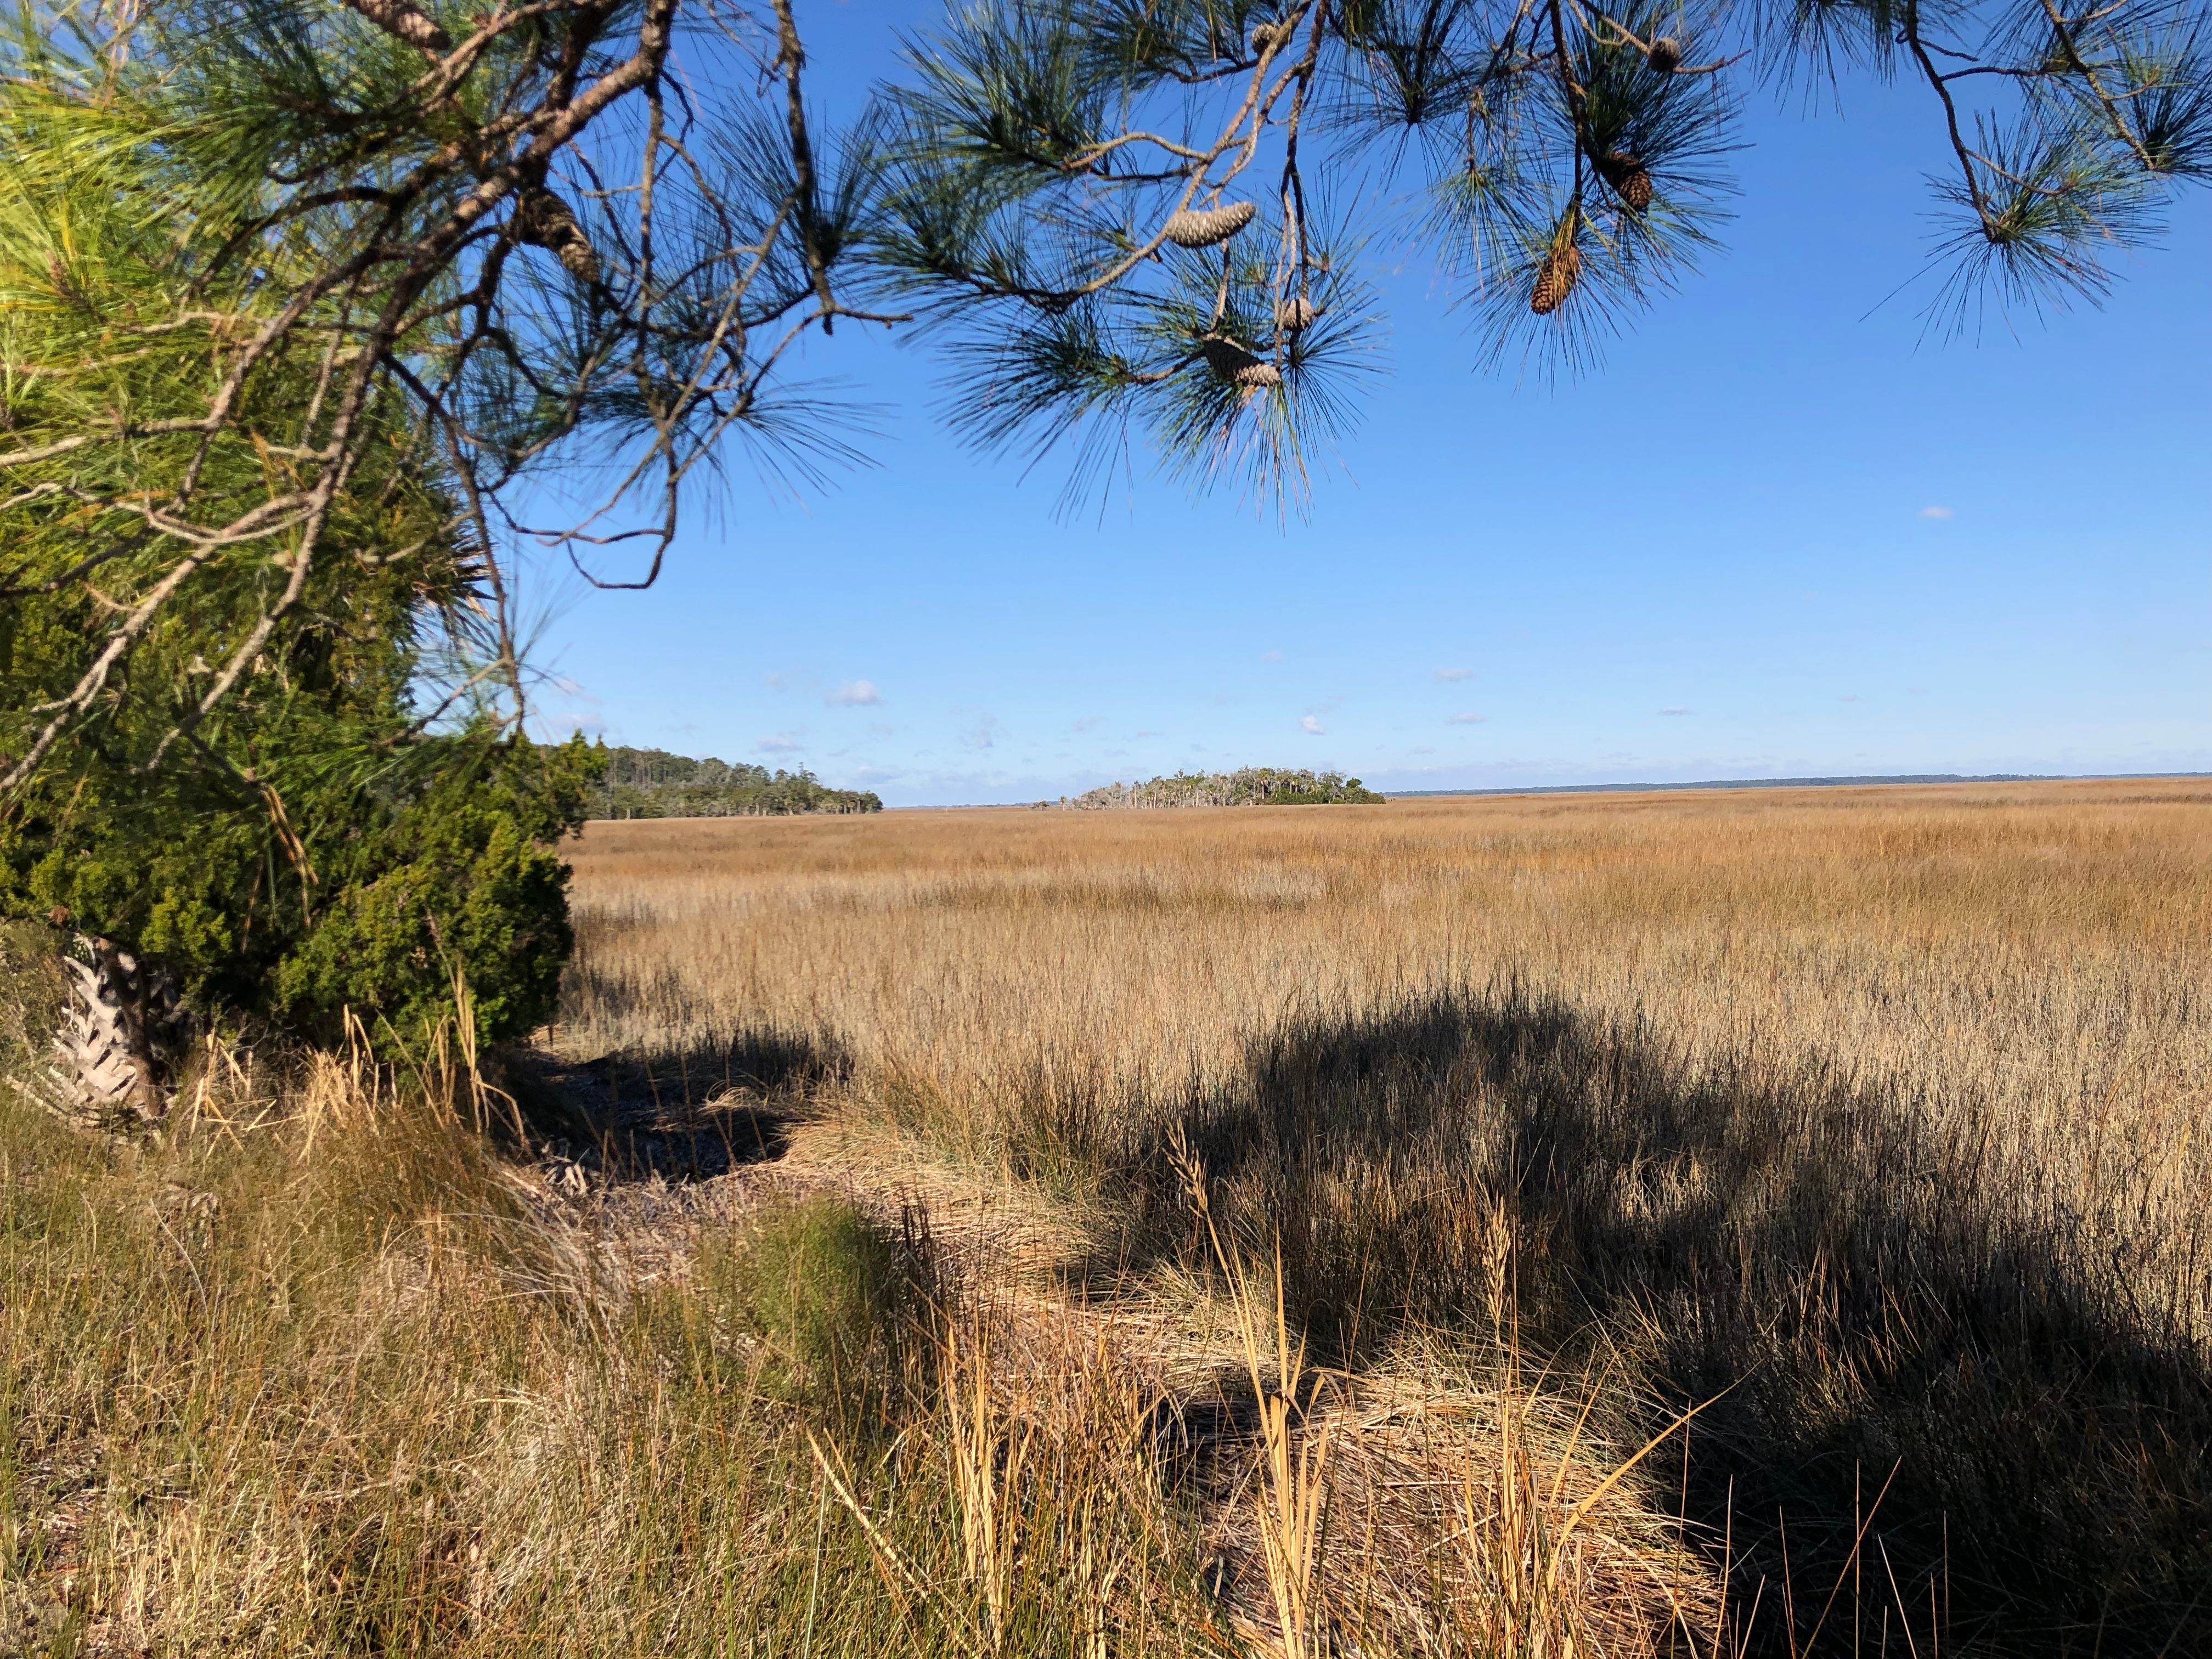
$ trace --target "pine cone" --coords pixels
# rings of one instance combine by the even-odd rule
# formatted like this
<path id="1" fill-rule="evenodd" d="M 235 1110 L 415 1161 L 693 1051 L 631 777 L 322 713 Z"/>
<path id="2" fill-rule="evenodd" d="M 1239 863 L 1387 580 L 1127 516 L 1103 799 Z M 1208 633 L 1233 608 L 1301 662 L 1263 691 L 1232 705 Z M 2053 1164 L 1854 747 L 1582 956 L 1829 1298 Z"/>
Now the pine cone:
<path id="1" fill-rule="evenodd" d="M 1200 343 L 1200 349 L 1209 368 L 1218 375 L 1247 390 L 1276 386 L 1282 381 L 1279 371 L 1273 364 L 1266 362 L 1235 342 L 1212 335 Z"/>
<path id="2" fill-rule="evenodd" d="M 1536 315 L 1548 315 L 1557 311 L 1571 292 L 1578 278 L 1581 262 L 1579 250 L 1571 242 L 1556 246 L 1545 257 L 1540 267 L 1530 301 L 1530 308 Z"/>
<path id="3" fill-rule="evenodd" d="M 1321 314 L 1321 308 L 1310 299 L 1303 295 L 1278 304 L 1275 313 L 1277 326 L 1285 332 L 1296 333 L 1310 327 Z"/>
<path id="4" fill-rule="evenodd" d="M 517 235 L 521 241 L 552 251 L 566 270 L 580 282 L 594 285 L 599 279 L 601 269 L 598 255 L 566 203 L 548 189 L 526 188 L 520 193 L 516 212 Z"/>
<path id="5" fill-rule="evenodd" d="M 350 8 L 386 32 L 427 53 L 441 54 L 451 50 L 453 43 L 447 32 L 434 20 L 405 0 L 345 0 Z"/>
<path id="6" fill-rule="evenodd" d="M 1252 26 L 1249 40 L 1252 52 L 1256 55 L 1263 55 L 1268 51 L 1283 44 L 1291 36 L 1295 25 L 1288 21 L 1263 21 Z"/>
<path id="7" fill-rule="evenodd" d="M 1184 248 L 1198 249 L 1218 245 L 1241 231 L 1255 216 L 1256 206 L 1249 202 L 1238 202 L 1212 210 L 1179 211 L 1170 217 L 1164 230 L 1165 239 Z"/>
<path id="8" fill-rule="evenodd" d="M 1658 36 L 1652 40 L 1647 52 L 1647 64 L 1657 74 L 1672 75 L 1682 62 L 1683 50 L 1681 43 L 1672 36 Z"/>
<path id="9" fill-rule="evenodd" d="M 601 268 L 596 252 L 580 232 L 563 241 L 555 251 L 556 257 L 566 270 L 580 282 L 587 285 L 596 284 L 600 278 Z"/>
<path id="10" fill-rule="evenodd" d="M 1599 158 L 1596 163 L 1598 171 L 1631 212 L 1641 214 L 1649 208 L 1655 194 L 1650 173 L 1636 156 L 1615 150 Z"/>

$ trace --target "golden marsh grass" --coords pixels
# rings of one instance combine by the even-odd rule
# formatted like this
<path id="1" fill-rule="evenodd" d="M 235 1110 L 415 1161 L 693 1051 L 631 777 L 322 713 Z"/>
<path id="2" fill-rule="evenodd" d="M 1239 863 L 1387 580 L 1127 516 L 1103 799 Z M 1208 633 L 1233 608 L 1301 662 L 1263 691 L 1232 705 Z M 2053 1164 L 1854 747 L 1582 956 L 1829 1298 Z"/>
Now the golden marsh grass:
<path id="1" fill-rule="evenodd" d="M 1763 1582 L 1767 1641 L 1915 1641 L 1998 1651 L 2180 1652 L 2212 1636 L 2212 793 L 2178 781 L 1405 800 L 1380 808 L 893 814 L 868 820 L 595 824 L 577 851 L 580 952 L 556 1041 L 572 1054 L 622 1048 L 652 1060 L 672 1091 L 738 1085 L 804 1095 L 812 1117 L 1038 1194 L 1079 1219 L 1085 1250 L 1059 1266 L 1077 1297 L 1122 1297 L 1193 1271 L 1194 1249 L 1170 1153 L 1179 1137 L 1214 1171 L 1224 1213 L 1255 1247 L 1279 1239 L 1291 1308 L 1328 1364 L 1386 1370 L 1423 1344 L 1484 1345 L 1509 1304 L 1532 1352 L 1615 1391 L 1614 1444 L 1713 1396 L 1670 1478 L 1644 1490 L 1727 1547 L 1739 1599 Z M 1498 1285 L 1493 1224 L 1512 1237 L 1511 1285 Z"/>

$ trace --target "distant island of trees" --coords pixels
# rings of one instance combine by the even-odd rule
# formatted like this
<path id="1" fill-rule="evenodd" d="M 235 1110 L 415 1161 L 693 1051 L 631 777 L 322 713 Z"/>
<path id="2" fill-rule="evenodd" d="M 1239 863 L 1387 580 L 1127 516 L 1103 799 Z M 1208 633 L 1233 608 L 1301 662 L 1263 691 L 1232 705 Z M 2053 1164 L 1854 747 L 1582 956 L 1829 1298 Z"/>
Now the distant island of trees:
<path id="1" fill-rule="evenodd" d="M 787 771 L 711 757 L 695 759 L 656 750 L 600 744 L 594 749 L 605 763 L 587 816 L 599 819 L 617 819 L 862 813 L 881 811 L 883 803 L 874 792 L 836 789 L 824 785 L 808 770 Z"/>
<path id="2" fill-rule="evenodd" d="M 1115 783 L 1053 802 L 1037 802 L 1039 810 L 1115 810 L 1227 805 L 1359 804 L 1382 804 L 1385 797 L 1364 787 L 1360 780 L 1336 773 L 1285 769 L 1246 768 L 1230 773 L 1182 773 L 1133 784 Z"/>

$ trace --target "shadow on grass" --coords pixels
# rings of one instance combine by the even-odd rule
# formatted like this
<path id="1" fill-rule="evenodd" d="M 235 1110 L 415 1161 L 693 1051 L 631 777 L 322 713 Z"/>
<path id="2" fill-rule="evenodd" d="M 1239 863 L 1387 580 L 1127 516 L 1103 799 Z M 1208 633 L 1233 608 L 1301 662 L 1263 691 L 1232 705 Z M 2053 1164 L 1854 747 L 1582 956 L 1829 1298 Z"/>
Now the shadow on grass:
<path id="1" fill-rule="evenodd" d="M 564 1061 L 538 1049 L 506 1054 L 501 1085 L 515 1096 L 536 1139 L 552 1144 L 585 1166 L 614 1182 L 657 1178 L 672 1184 L 705 1180 L 781 1157 L 810 1091 L 848 1076 L 850 1062 L 835 1046 L 799 1034 L 770 1028 L 746 1028 L 724 1039 L 678 1052 L 613 1053 L 586 1061 Z"/>
<path id="2" fill-rule="evenodd" d="M 2212 1356 L 2148 1291 L 2174 1264 L 2039 1201 L 2006 1164 L 1988 1119 L 1955 1101 L 1947 1111 L 1813 1064 L 1788 1069 L 1741 1058 L 1687 1067 L 1649 1031 L 1619 1031 L 1507 988 L 1489 997 L 1434 997 L 1364 1021 L 1297 1023 L 1255 1048 L 1243 1086 L 1145 1113 L 1111 1176 L 1131 1206 L 1121 1267 L 1191 1252 L 1190 1221 L 1168 1158 L 1171 1123 L 1207 1164 L 1223 1210 L 1255 1241 L 1279 1235 L 1289 1292 L 1321 1346 L 1355 1364 L 1412 1328 L 1490 1333 L 1496 1237 L 1516 1237 L 1515 1298 L 1528 1347 L 1636 1383 L 1651 1431 L 1689 1404 L 1721 1396 L 1665 1455 L 1692 1523 L 1714 1549 L 1731 1534 L 1738 1613 L 1758 1603 L 1751 1644 L 1774 1652 L 1887 1651 L 2058 1655 L 2154 1656 L 2212 1652 Z"/>

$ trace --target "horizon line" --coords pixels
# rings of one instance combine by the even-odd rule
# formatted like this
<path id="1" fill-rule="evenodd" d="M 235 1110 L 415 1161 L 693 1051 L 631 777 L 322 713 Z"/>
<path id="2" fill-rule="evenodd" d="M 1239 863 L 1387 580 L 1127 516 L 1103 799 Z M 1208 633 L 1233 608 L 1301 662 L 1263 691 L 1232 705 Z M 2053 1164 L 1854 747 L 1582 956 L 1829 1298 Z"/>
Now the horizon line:
<path id="1" fill-rule="evenodd" d="M 1950 773 L 1835 775 L 1778 778 L 1747 778 L 1456 787 L 1413 790 L 1377 789 L 1386 799 L 1602 793 L 1662 793 L 1679 790 L 1894 786 L 2063 781 L 2108 781 L 2212 779 L 2212 772 L 2159 770 L 2132 773 L 2047 774 L 1964 774 Z M 919 803 L 884 808 L 884 811 L 990 810 L 1030 810 L 1039 803 L 1026 801 Z"/>

